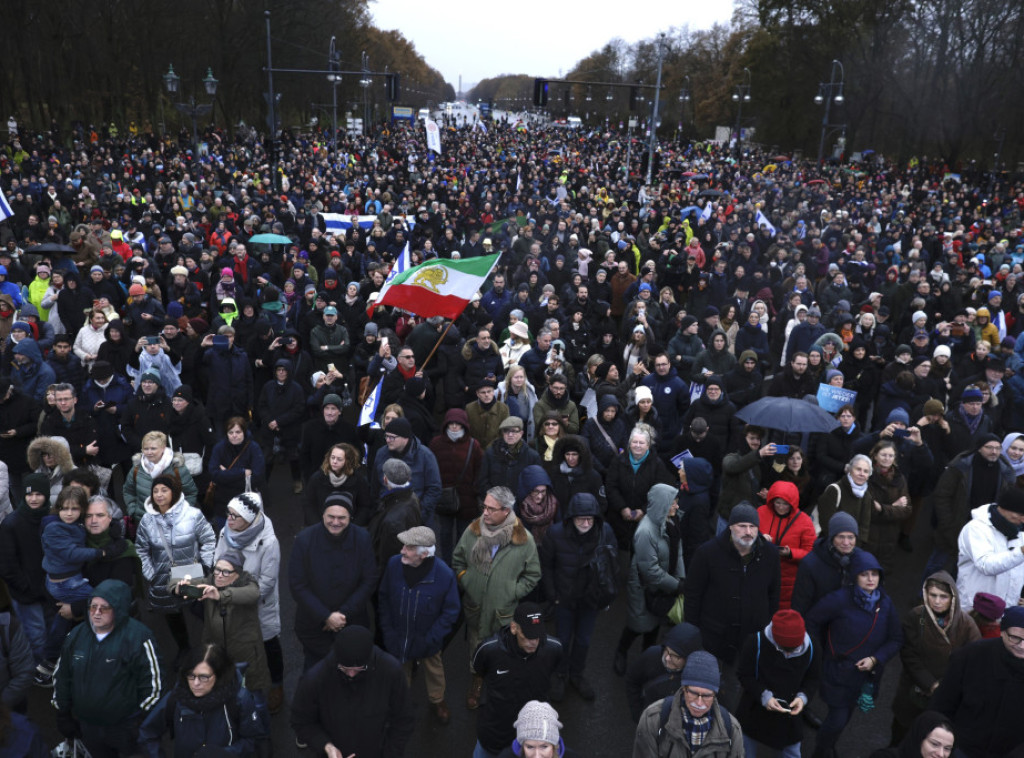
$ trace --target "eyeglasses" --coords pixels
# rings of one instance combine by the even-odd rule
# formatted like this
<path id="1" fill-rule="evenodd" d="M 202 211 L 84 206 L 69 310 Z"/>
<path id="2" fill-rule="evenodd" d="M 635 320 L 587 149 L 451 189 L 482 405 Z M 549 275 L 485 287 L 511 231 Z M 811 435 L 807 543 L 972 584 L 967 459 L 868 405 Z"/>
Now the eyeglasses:
<path id="1" fill-rule="evenodd" d="M 715 697 L 715 693 L 696 693 L 688 687 L 684 687 L 684 693 L 693 699 L 704 702 L 711 702 Z"/>
<path id="2" fill-rule="evenodd" d="M 186 679 L 190 682 L 196 682 L 207 683 L 216 676 L 212 674 L 198 674 L 190 673 L 186 675 Z"/>
<path id="3" fill-rule="evenodd" d="M 112 611 L 113 610 L 112 606 L 108 605 L 102 605 L 92 604 L 88 606 L 89 613 L 100 613 L 104 614 Z"/>
<path id="4" fill-rule="evenodd" d="M 506 510 L 506 509 L 500 506 L 483 506 L 483 512 L 494 513 L 500 512 Z"/>
<path id="5" fill-rule="evenodd" d="M 213 571 L 213 575 L 225 577 L 231 575 L 237 572 L 232 568 L 226 569 L 214 567 Z"/>
<path id="6" fill-rule="evenodd" d="M 228 511 L 226 518 L 230 520 L 240 519 L 242 517 L 238 514 L 233 512 Z"/>
<path id="7" fill-rule="evenodd" d="M 1024 637 L 1019 636 L 1013 634 L 1008 631 L 1004 631 L 1008 642 L 1012 645 L 1018 647 L 1024 645 Z"/>

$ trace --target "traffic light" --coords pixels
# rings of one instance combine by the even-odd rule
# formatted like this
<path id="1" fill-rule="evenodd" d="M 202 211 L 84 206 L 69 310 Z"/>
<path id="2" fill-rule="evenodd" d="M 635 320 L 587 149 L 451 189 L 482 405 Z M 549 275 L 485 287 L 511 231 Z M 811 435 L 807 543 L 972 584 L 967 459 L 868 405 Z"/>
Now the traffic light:
<path id="1" fill-rule="evenodd" d="M 631 86 L 629 92 L 629 109 L 631 113 L 636 110 L 637 101 L 639 93 L 639 89 L 635 86 Z"/>
<path id="2" fill-rule="evenodd" d="M 400 99 L 400 75 L 397 73 L 392 73 L 387 75 L 386 83 L 387 99 L 390 102 L 394 102 Z"/>
<path id="3" fill-rule="evenodd" d="M 538 107 L 545 107 L 548 103 L 548 88 L 549 84 L 548 80 L 540 78 L 535 78 L 534 89 L 534 105 Z"/>

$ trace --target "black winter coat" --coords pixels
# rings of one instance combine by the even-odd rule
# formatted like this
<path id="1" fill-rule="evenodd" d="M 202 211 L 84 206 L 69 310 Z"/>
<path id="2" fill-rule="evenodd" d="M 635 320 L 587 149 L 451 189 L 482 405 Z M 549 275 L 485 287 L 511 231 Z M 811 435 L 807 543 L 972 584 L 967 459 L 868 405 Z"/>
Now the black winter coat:
<path id="1" fill-rule="evenodd" d="M 300 429 L 299 457 L 303 478 L 307 480 L 323 463 L 326 453 L 334 444 L 347 443 L 353 446 L 358 451 L 362 451 L 363 445 L 356 428 L 350 423 L 341 418 L 332 426 L 328 426 L 320 414 L 319 417 L 306 421 Z"/>
<path id="2" fill-rule="evenodd" d="M 121 416 L 121 431 L 132 454 L 141 450 L 141 439 L 150 431 L 167 431 L 170 417 L 175 413 L 163 389 L 158 387 L 151 395 L 147 395 L 139 388 L 123 410 Z"/>
<path id="3" fill-rule="evenodd" d="M 482 501 L 488 489 L 495 486 L 505 486 L 517 493 L 519 477 L 523 469 L 530 465 L 542 465 L 542 460 L 539 454 L 522 439 L 520 453 L 514 457 L 508 454 L 507 449 L 502 439 L 498 439 L 487 447 L 476 483 L 478 498 Z"/>
<path id="4" fill-rule="evenodd" d="M 279 437 L 280 443 L 289 459 L 297 456 L 302 422 L 306 419 L 305 404 L 305 396 L 299 384 L 291 379 L 289 373 L 289 380 L 281 385 L 275 380 L 268 381 L 262 388 L 256 410 L 260 423 L 257 437 L 265 453 L 273 448 L 275 437 Z M 278 429 L 273 431 L 267 425 L 272 421 L 277 421 Z"/>
<path id="5" fill-rule="evenodd" d="M 565 508 L 563 521 L 555 524 L 547 531 L 539 550 L 542 569 L 542 587 L 547 600 L 559 603 L 562 607 L 573 609 L 580 607 L 589 577 L 589 564 L 598 546 L 603 544 L 611 547 L 613 554 L 617 552 L 615 535 L 602 517 L 597 499 L 588 494 L 582 494 L 574 497 Z M 572 519 L 578 516 L 594 516 L 593 527 L 585 534 L 579 534 Z"/>
<path id="6" fill-rule="evenodd" d="M 727 531 L 701 546 L 690 563 L 685 585 L 686 620 L 701 629 L 705 648 L 721 660 L 730 662 L 734 659 L 745 636 L 764 628 L 778 608 L 781 590 L 781 568 L 777 547 L 759 536 L 752 547 L 753 557 L 745 566 L 731 540 L 731 531 Z"/>
<path id="7" fill-rule="evenodd" d="M 16 430 L 12 438 L 0 437 L 0 459 L 6 463 L 11 473 L 23 473 L 29 471 L 26 456 L 29 445 L 36 435 L 39 413 L 39 406 L 32 397 L 13 388 L 10 399 L 4 401 L 0 397 L 0 431 Z"/>
<path id="8" fill-rule="evenodd" d="M 41 540 L 42 519 L 50 510 L 45 507 L 35 512 L 24 506 L 18 508 L 0 523 L 0 576 L 6 584 L 11 598 L 20 603 L 29 604 L 49 601 L 49 596 L 45 589 L 46 572 L 42 569 L 43 552 Z"/>
<path id="9" fill-rule="evenodd" d="M 848 566 L 843 568 L 828 547 L 827 530 L 817 538 L 811 551 L 799 564 L 791 600 L 791 608 L 805 616 L 817 602 L 830 593 L 851 582 L 853 578 Z M 858 546 L 851 555 L 851 563 L 855 563 L 854 559 L 861 550 Z"/>

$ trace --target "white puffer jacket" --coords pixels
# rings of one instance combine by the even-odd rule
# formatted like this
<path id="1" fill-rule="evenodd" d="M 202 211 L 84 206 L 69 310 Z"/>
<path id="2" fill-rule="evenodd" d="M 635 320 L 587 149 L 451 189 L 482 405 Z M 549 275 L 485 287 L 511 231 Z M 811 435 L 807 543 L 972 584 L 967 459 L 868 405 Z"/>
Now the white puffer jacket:
<path id="1" fill-rule="evenodd" d="M 957 587 L 965 610 L 971 610 L 976 592 L 986 592 L 1002 598 L 1008 607 L 1016 605 L 1020 597 L 1021 589 L 1024 584 L 1024 539 L 1020 534 L 1011 541 L 993 526 L 988 505 L 982 505 L 972 510 L 972 518 L 962 530 L 958 539 L 958 572 Z"/>
<path id="2" fill-rule="evenodd" d="M 258 581 L 260 590 L 259 617 L 262 635 L 264 640 L 272 639 L 280 634 L 281 628 L 279 594 L 280 546 L 271 521 L 263 512 L 245 532 L 238 535 L 243 541 L 251 528 L 260 533 L 240 550 L 243 561 L 244 570 Z M 226 525 L 218 537 L 214 555 L 214 561 L 218 560 L 227 552 L 237 550 L 228 544 L 226 536 L 228 529 Z"/>

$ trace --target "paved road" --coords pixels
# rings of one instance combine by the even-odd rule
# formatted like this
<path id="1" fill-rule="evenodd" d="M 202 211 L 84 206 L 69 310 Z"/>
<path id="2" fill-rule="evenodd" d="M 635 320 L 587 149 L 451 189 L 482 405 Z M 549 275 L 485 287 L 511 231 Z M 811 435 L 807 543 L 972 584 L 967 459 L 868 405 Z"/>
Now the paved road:
<path id="1" fill-rule="evenodd" d="M 612 656 L 625 615 L 625 600 L 621 596 L 600 618 L 591 649 L 588 675 L 598 694 L 596 702 L 587 704 L 569 686 L 565 701 L 557 706 L 565 726 L 563 736 L 581 755 L 593 758 L 628 758 L 631 754 L 634 726 L 629 717 L 623 683 L 612 671 Z M 468 646 L 460 634 L 445 653 L 452 721 L 446 726 L 439 725 L 430 715 L 422 681 L 414 681 L 413 696 L 417 711 L 417 727 L 407 758 L 433 757 L 470 758 L 475 740 L 475 714 L 464 707 L 464 698 L 469 679 Z M 888 708 L 894 692 L 899 669 L 898 660 L 886 671 L 878 707 L 869 714 L 857 713 L 837 747 L 844 758 L 867 755 L 888 743 L 891 718 Z M 278 466 L 265 501 L 282 546 L 282 566 L 286 568 L 294 537 L 302 527 L 301 498 L 293 495 L 285 466 Z M 920 578 L 928 548 L 928 512 L 919 517 L 915 539 L 916 551 L 910 555 L 898 550 L 896 568 L 886 585 L 900 609 L 908 608 L 908 598 L 920 596 Z M 288 700 L 296 687 L 301 670 L 302 652 L 291 630 L 295 605 L 288 590 L 283 569 L 281 597 L 286 678 L 285 687 Z M 273 739 L 276 757 L 297 756 L 304 752 L 296 749 L 286 710 L 273 718 Z M 46 702 L 49 691 L 35 690 L 30 701 L 30 714 L 41 724 L 51 745 L 59 742 L 51 709 Z M 159 620 L 153 624 L 164 652 L 176 649 Z M 813 738 L 804 743 L 804 755 L 809 756 L 813 747 Z M 818 702 L 814 708 L 824 716 L 824 705 Z"/>

